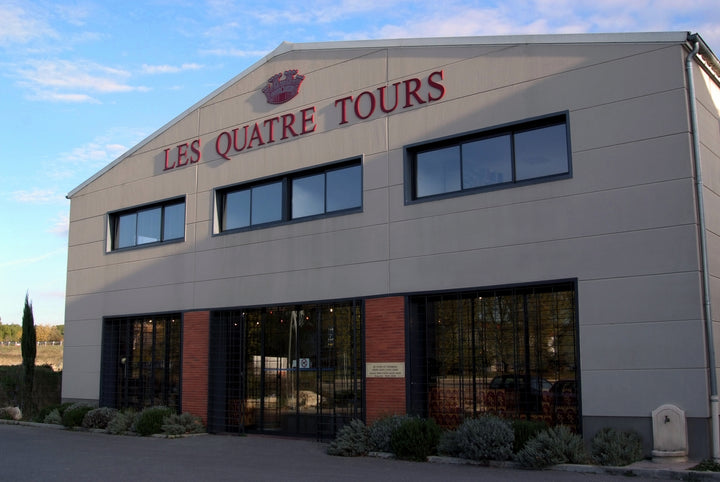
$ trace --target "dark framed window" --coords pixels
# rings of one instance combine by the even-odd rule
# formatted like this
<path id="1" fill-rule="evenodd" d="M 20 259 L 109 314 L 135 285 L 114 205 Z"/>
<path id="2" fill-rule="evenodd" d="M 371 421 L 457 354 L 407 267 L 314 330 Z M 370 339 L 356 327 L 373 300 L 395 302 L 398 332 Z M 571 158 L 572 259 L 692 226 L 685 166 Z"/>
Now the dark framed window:
<path id="1" fill-rule="evenodd" d="M 409 297 L 408 342 L 407 356 L 409 369 L 408 412 L 435 419 L 442 427 L 455 428 L 465 419 L 492 413 L 503 418 L 537 420 L 552 425 L 565 425 L 580 432 L 580 393 L 576 283 L 569 281 L 549 284 L 418 295 Z"/>
<path id="2" fill-rule="evenodd" d="M 109 214 L 110 238 L 110 249 L 115 250 L 179 240 L 183 240 L 185 233 L 185 202 L 183 198 L 117 212 Z"/>
<path id="3" fill-rule="evenodd" d="M 314 435 L 321 440 L 332 440 L 342 426 L 354 419 L 364 419 L 363 381 L 363 300 L 356 299 L 342 301 L 259 307 L 212 312 L 210 323 L 208 402 L 207 426 L 210 432 L 231 433 L 249 432 L 277 434 Z"/>
<path id="4" fill-rule="evenodd" d="M 441 196 L 462 194 L 510 186 L 531 181 L 548 180 L 569 176 L 571 171 L 569 140 L 566 114 L 561 114 L 445 139 L 411 146 L 406 149 L 410 178 L 407 188 L 407 198 L 411 201 Z"/>
<path id="5" fill-rule="evenodd" d="M 139 410 L 145 407 L 159 405 L 167 406 L 179 411 L 181 404 L 181 351 L 182 325 L 180 313 L 129 317 L 105 319 L 103 323 L 102 348 L 100 405 L 117 408 L 134 408 Z"/>
<path id="6" fill-rule="evenodd" d="M 216 196 L 220 232 L 251 228 L 301 219 L 307 219 L 361 210 L 362 204 L 362 171 L 360 158 L 354 160 L 310 170 L 303 171 L 219 190 Z"/>

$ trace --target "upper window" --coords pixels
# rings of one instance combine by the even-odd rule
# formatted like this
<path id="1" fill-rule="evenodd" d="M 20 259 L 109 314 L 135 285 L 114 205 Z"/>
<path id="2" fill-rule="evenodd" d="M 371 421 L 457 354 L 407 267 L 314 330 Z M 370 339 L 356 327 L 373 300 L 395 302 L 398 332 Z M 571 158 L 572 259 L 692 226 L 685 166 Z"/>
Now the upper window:
<path id="1" fill-rule="evenodd" d="M 539 179 L 570 175 L 570 166 L 566 116 L 560 115 L 500 128 L 486 130 L 481 132 L 415 146 L 408 148 L 408 158 L 412 175 L 410 199 L 418 199 L 466 191 L 473 191 Z"/>
<path id="2" fill-rule="evenodd" d="M 272 179 L 228 188 L 218 191 L 217 206 L 220 232 L 246 228 L 274 223 L 327 215 L 362 208 L 362 173 L 360 161 L 356 160 L 351 162 L 287 175 Z"/>
<path id="3" fill-rule="evenodd" d="M 114 250 L 184 239 L 185 229 L 185 200 L 174 200 L 115 213 L 109 214 L 111 249 Z"/>

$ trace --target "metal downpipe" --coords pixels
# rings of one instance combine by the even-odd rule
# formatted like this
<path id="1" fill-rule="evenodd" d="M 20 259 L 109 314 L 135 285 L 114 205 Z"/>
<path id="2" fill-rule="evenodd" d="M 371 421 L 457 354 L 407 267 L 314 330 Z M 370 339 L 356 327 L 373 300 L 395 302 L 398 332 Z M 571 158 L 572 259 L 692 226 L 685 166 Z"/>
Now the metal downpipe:
<path id="1" fill-rule="evenodd" d="M 697 194 L 698 219 L 702 269 L 703 299 L 704 308 L 703 313 L 705 323 L 706 339 L 706 347 L 708 355 L 710 390 L 711 425 L 712 439 L 712 456 L 715 461 L 720 460 L 720 402 L 718 395 L 715 354 L 710 296 L 706 231 L 703 195 L 703 188 L 700 149 L 693 71 L 693 60 L 700 48 L 700 43 L 697 34 L 688 36 L 688 41 L 693 42 L 693 48 L 686 58 L 686 72 L 688 83 L 688 92 L 693 156 L 695 163 L 695 182 Z"/>

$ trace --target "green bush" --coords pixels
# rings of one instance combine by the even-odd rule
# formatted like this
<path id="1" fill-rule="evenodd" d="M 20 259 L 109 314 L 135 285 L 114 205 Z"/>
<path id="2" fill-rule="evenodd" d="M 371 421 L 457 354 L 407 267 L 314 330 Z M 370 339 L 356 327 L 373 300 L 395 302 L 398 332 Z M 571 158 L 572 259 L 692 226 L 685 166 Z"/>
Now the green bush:
<path id="1" fill-rule="evenodd" d="M 62 414 L 62 424 L 68 428 L 72 428 L 81 426 L 84 417 L 93 407 L 82 402 L 77 402 L 69 406 Z"/>
<path id="2" fill-rule="evenodd" d="M 393 432 L 401 425 L 403 421 L 411 417 L 407 415 L 389 415 L 381 418 L 374 422 L 369 428 L 368 436 L 370 441 L 371 450 L 381 452 L 391 452 L 390 442 Z"/>
<path id="3" fill-rule="evenodd" d="M 632 431 L 618 431 L 612 428 L 604 428 L 595 434 L 591 442 L 591 453 L 594 461 L 600 465 L 609 466 L 624 466 L 640 460 L 643 458 L 642 444 L 640 436 L 636 433 Z"/>
<path id="4" fill-rule="evenodd" d="M 153 407 L 149 407 L 142 410 L 135 424 L 135 431 L 142 436 L 148 436 L 154 434 L 162 433 L 162 427 L 165 418 L 171 415 L 175 412 L 170 408 L 162 406 L 157 406 Z"/>
<path id="5" fill-rule="evenodd" d="M 136 420 L 137 415 L 134 410 L 130 409 L 125 411 L 118 411 L 108 423 L 106 430 L 108 433 L 118 435 L 123 434 L 131 430 Z"/>
<path id="6" fill-rule="evenodd" d="M 403 420 L 399 427 L 392 433 L 390 444 L 391 451 L 395 454 L 397 458 L 405 460 L 425 461 L 427 457 L 436 453 L 437 446 L 441 435 L 441 428 L 431 419 L 425 419 L 413 417 Z"/>
<path id="7" fill-rule="evenodd" d="M 48 412 L 40 423 L 62 425 L 62 416 L 58 408 L 55 408 Z"/>
<path id="8" fill-rule="evenodd" d="M 486 416 L 475 419 L 467 419 L 457 428 L 457 443 L 460 448 L 459 457 L 478 461 L 499 460 L 508 460 L 512 455 L 514 435 L 510 422 L 494 416 Z"/>
<path id="9" fill-rule="evenodd" d="M 582 438 L 573 432 L 566 426 L 558 426 L 543 431 L 527 442 L 524 448 L 517 454 L 516 459 L 522 467 L 538 469 L 563 463 L 586 463 L 587 457 Z"/>
<path id="10" fill-rule="evenodd" d="M 457 431 L 451 430 L 443 432 L 438 442 L 437 450 L 438 454 L 453 457 L 459 457 L 462 449 L 460 445 L 459 439 Z"/>
<path id="11" fill-rule="evenodd" d="M 704 459 L 699 463 L 688 470 L 697 471 L 703 471 L 720 472 L 720 463 L 719 463 L 712 459 Z"/>
<path id="12" fill-rule="evenodd" d="M 521 420 L 513 420 L 512 425 L 514 434 L 513 453 L 518 453 L 525 445 L 528 441 L 539 434 L 539 433 L 548 428 L 547 423 L 543 421 Z"/>
<path id="13" fill-rule="evenodd" d="M 162 432 L 169 435 L 181 435 L 191 433 L 201 433 L 205 432 L 205 427 L 203 426 L 201 418 L 186 412 L 179 415 L 177 414 L 172 414 L 164 419 L 161 429 Z"/>
<path id="14" fill-rule="evenodd" d="M 108 424 L 116 414 L 118 410 L 114 408 L 106 407 L 101 407 L 89 411 L 85 415 L 82 422 L 82 426 L 85 428 L 102 429 L 106 429 Z"/>
<path id="15" fill-rule="evenodd" d="M 368 429 L 361 420 L 353 419 L 350 423 L 343 426 L 339 431 L 335 439 L 329 445 L 327 452 L 329 455 L 344 456 L 358 456 L 367 454 L 370 449 L 370 442 L 368 436 Z"/>

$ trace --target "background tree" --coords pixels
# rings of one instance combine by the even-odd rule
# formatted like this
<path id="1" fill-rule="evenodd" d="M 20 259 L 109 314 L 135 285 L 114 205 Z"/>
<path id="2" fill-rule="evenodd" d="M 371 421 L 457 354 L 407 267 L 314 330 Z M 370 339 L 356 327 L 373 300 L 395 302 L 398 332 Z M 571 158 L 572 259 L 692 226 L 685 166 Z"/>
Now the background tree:
<path id="1" fill-rule="evenodd" d="M 21 348 L 24 377 L 23 392 L 23 404 L 22 409 L 26 414 L 30 414 L 33 409 L 33 391 L 35 362 L 37 347 L 33 312 L 31 303 L 29 299 L 29 295 L 26 293 L 22 322 L 22 329 Z"/>

